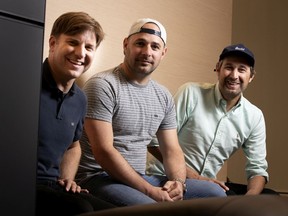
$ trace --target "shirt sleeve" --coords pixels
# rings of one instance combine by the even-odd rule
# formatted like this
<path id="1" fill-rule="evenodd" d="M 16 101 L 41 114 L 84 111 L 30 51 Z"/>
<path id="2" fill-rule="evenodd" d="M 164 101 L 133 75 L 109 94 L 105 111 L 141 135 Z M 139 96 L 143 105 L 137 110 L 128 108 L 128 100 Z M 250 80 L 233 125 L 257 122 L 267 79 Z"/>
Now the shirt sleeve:
<path id="1" fill-rule="evenodd" d="M 266 181 L 269 181 L 269 177 L 267 171 L 266 172 L 268 165 L 266 158 L 266 130 L 264 117 L 262 112 L 260 111 L 259 110 L 260 115 L 254 115 L 254 125 L 255 125 L 249 137 L 246 141 L 243 146 L 243 150 L 245 155 L 247 159 L 246 170 L 247 179 L 253 178 L 255 176 L 262 176 L 266 178 Z"/>
<path id="2" fill-rule="evenodd" d="M 187 120 L 189 117 L 195 103 L 195 99 L 193 96 L 193 86 L 190 84 L 192 83 L 186 83 L 180 87 L 174 96 L 175 107 L 177 120 L 177 131 L 179 132 L 183 126 L 187 121 Z"/>
<path id="3" fill-rule="evenodd" d="M 87 98 L 88 105 L 86 117 L 109 122 L 112 122 L 113 112 L 115 104 L 115 94 L 112 87 L 109 84 L 105 79 L 99 77 L 95 77 L 95 78 L 88 80 L 83 89 L 86 94 Z"/>

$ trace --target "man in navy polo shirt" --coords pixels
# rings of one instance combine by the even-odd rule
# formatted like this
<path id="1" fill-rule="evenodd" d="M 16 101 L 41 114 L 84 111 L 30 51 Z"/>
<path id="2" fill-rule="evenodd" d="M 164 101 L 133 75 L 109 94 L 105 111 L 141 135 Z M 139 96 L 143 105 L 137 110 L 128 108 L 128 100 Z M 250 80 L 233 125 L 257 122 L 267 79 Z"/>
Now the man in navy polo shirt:
<path id="1" fill-rule="evenodd" d="M 75 83 L 75 79 L 88 70 L 91 65 L 94 55 L 104 36 L 103 30 L 99 23 L 87 14 L 82 12 L 69 12 L 60 16 L 54 23 L 49 41 L 49 55 L 43 64 L 42 84 L 40 104 L 38 157 L 37 170 L 37 179 L 36 214 L 41 216 L 46 215 L 60 214 L 65 215 L 73 215 L 96 210 L 113 207 L 113 206 L 90 195 L 86 189 L 82 189 L 74 180 L 81 154 L 79 139 L 82 133 L 82 129 L 86 110 L 86 97 L 82 91 Z"/>

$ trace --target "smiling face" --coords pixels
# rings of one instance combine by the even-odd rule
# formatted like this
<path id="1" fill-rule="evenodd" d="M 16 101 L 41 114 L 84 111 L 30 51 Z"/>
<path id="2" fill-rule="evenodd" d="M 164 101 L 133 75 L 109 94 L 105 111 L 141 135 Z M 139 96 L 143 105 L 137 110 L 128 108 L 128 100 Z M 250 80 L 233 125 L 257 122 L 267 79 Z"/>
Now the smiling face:
<path id="1" fill-rule="evenodd" d="M 167 50 L 164 43 L 160 37 L 153 34 L 145 33 L 138 33 L 133 35 L 132 34 L 129 38 L 125 38 L 123 44 L 125 58 L 124 59 L 124 64 L 125 72 L 130 79 L 135 80 L 140 83 L 146 82 L 149 76 L 157 67 L 164 56 Z M 152 23 L 147 23 L 142 27 L 152 29 L 159 31 L 158 26 Z"/>
<path id="2" fill-rule="evenodd" d="M 221 60 L 219 67 L 218 65 L 216 69 L 218 76 L 219 84 L 219 88 L 221 93 L 223 97 L 226 101 L 233 101 L 236 103 L 239 99 L 241 95 L 242 92 L 244 92 L 248 85 L 253 79 L 255 75 L 251 75 L 251 68 L 248 64 L 246 59 L 245 59 L 241 57 L 231 56 L 224 58 L 222 62 Z"/>
<path id="3" fill-rule="evenodd" d="M 86 71 L 88 70 L 91 65 L 96 49 L 96 40 L 95 33 L 91 31 L 85 31 L 85 32 L 70 36 L 70 35 L 61 34 L 57 37 L 51 36 L 49 40 L 49 45 L 50 47 L 48 60 L 51 68 L 53 76 L 56 82 L 67 82 L 72 79 L 73 81 Z"/>

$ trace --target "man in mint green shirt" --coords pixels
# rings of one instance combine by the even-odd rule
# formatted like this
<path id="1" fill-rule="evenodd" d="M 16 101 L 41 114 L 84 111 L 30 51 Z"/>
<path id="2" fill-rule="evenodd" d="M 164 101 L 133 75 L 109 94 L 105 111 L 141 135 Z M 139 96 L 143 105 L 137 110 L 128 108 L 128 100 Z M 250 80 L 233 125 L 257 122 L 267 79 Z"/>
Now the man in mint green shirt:
<path id="1" fill-rule="evenodd" d="M 224 48 L 221 54 L 215 70 L 219 80 L 216 84 L 202 83 L 195 83 L 189 82 L 180 87 L 174 97 L 177 115 L 178 133 L 178 139 L 184 153 L 187 166 L 187 178 L 193 178 L 213 181 L 221 186 L 226 190 L 228 195 L 233 194 L 245 194 L 254 195 L 262 193 L 275 193 L 273 190 L 263 189 L 269 178 L 267 171 L 266 150 L 266 133 L 264 116 L 261 110 L 247 100 L 243 95 L 243 93 L 253 79 L 255 75 L 254 65 L 255 61 L 253 53 L 241 43 Z M 245 169 L 248 182 L 247 186 L 239 184 L 225 183 L 217 180 L 216 176 L 226 160 L 236 151 L 242 148 L 247 160 Z M 157 140 L 153 141 L 150 146 L 148 151 L 157 158 L 150 158 L 147 168 L 147 174 L 159 174 L 163 173 L 163 165 L 159 162 L 161 158 L 158 147 Z"/>

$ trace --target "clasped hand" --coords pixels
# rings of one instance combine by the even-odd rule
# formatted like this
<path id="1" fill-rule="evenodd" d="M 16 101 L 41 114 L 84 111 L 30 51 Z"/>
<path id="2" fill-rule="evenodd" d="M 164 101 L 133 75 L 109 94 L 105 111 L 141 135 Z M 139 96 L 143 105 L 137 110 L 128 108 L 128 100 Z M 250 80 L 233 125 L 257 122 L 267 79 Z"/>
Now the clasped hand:
<path id="1" fill-rule="evenodd" d="M 176 181 L 167 181 L 163 187 L 155 187 L 154 190 L 155 188 L 154 192 L 149 195 L 150 197 L 159 202 L 164 201 L 169 201 L 171 202 L 179 200 L 183 200 L 183 187 L 181 183 Z"/>

